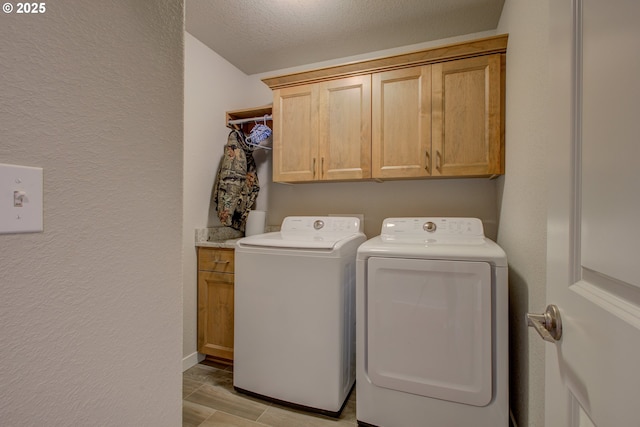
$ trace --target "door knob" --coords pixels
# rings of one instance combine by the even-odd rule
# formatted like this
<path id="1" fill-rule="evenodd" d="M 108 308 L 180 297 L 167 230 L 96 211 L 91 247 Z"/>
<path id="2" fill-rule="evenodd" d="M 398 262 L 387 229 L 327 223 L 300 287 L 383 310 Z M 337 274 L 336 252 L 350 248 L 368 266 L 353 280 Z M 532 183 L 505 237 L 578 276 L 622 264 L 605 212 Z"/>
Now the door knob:
<path id="1" fill-rule="evenodd" d="M 534 327 L 537 332 L 545 341 L 554 342 L 558 341 L 562 336 L 562 325 L 560 313 L 558 307 L 555 305 L 551 304 L 547 306 L 545 313 L 541 314 L 526 313 L 527 325 L 530 327 Z"/>

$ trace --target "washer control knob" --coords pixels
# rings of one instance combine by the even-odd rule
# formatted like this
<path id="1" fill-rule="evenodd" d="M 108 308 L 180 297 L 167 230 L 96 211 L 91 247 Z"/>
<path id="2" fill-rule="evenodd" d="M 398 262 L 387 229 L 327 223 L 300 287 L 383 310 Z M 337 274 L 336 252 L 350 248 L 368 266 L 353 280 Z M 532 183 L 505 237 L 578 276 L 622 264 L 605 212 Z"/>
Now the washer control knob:
<path id="1" fill-rule="evenodd" d="M 315 222 L 314 220 L 313 226 L 315 230 L 319 230 L 324 227 L 324 222 L 321 220 L 316 220 Z"/>
<path id="2" fill-rule="evenodd" d="M 431 233 L 436 231 L 437 226 L 436 225 L 434 222 L 429 221 L 424 224 L 423 227 L 424 230 Z"/>

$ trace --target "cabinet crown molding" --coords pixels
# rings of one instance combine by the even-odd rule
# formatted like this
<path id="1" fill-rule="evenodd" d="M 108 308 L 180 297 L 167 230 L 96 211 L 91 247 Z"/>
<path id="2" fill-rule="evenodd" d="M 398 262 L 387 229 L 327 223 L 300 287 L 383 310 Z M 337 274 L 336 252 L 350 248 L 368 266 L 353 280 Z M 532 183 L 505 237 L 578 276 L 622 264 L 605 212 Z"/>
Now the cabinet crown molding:
<path id="1" fill-rule="evenodd" d="M 264 83 L 272 89 L 278 89 L 286 87 L 318 82 L 340 78 L 391 70 L 471 57 L 500 53 L 505 54 L 507 49 L 508 34 L 494 36 L 451 44 L 403 54 L 349 63 L 261 79 Z"/>

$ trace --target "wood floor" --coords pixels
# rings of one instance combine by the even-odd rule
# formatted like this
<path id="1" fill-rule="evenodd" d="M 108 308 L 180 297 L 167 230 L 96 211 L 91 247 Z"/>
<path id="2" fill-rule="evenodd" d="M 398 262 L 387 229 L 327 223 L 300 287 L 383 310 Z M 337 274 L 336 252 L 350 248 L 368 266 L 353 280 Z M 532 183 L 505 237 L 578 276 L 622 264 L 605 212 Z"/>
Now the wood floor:
<path id="1" fill-rule="evenodd" d="M 351 394 L 347 403 L 339 419 L 324 416 L 295 410 L 243 395 L 233 390 L 233 374 L 232 367 L 212 364 L 197 364 L 183 373 L 183 427 L 299 427 L 303 426 L 314 427 L 332 426 L 337 427 L 352 427 L 357 425 L 356 418 L 356 412 L 355 389 Z"/>

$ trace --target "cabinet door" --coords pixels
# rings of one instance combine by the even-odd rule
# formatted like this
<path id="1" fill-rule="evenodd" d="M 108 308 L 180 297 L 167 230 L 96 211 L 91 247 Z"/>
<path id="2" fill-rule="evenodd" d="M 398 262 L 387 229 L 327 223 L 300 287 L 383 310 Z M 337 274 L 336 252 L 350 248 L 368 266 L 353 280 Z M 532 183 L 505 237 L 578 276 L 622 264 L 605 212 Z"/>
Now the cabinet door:
<path id="1" fill-rule="evenodd" d="M 343 180 L 371 178 L 371 75 L 366 75 L 341 79 L 320 83 L 319 132 L 320 180 Z"/>
<path id="2" fill-rule="evenodd" d="M 278 182 L 312 181 L 318 178 L 319 163 L 318 154 L 318 85 L 311 84 L 275 90 L 274 94 L 273 115 L 273 181 Z"/>
<path id="3" fill-rule="evenodd" d="M 203 271 L 198 271 L 198 352 L 223 359 L 233 360 L 234 324 L 234 274 Z"/>
<path id="4" fill-rule="evenodd" d="M 501 115 L 502 91 L 501 64 L 501 54 L 458 60 L 433 65 L 433 102 L 432 106 L 433 124 L 432 148 L 433 164 L 432 176 L 483 176 L 503 173 L 503 127 Z"/>
<path id="5" fill-rule="evenodd" d="M 377 178 L 395 178 L 422 177 L 430 175 L 431 117 L 431 66 L 428 65 L 373 74 L 372 81 L 372 177 Z"/>

